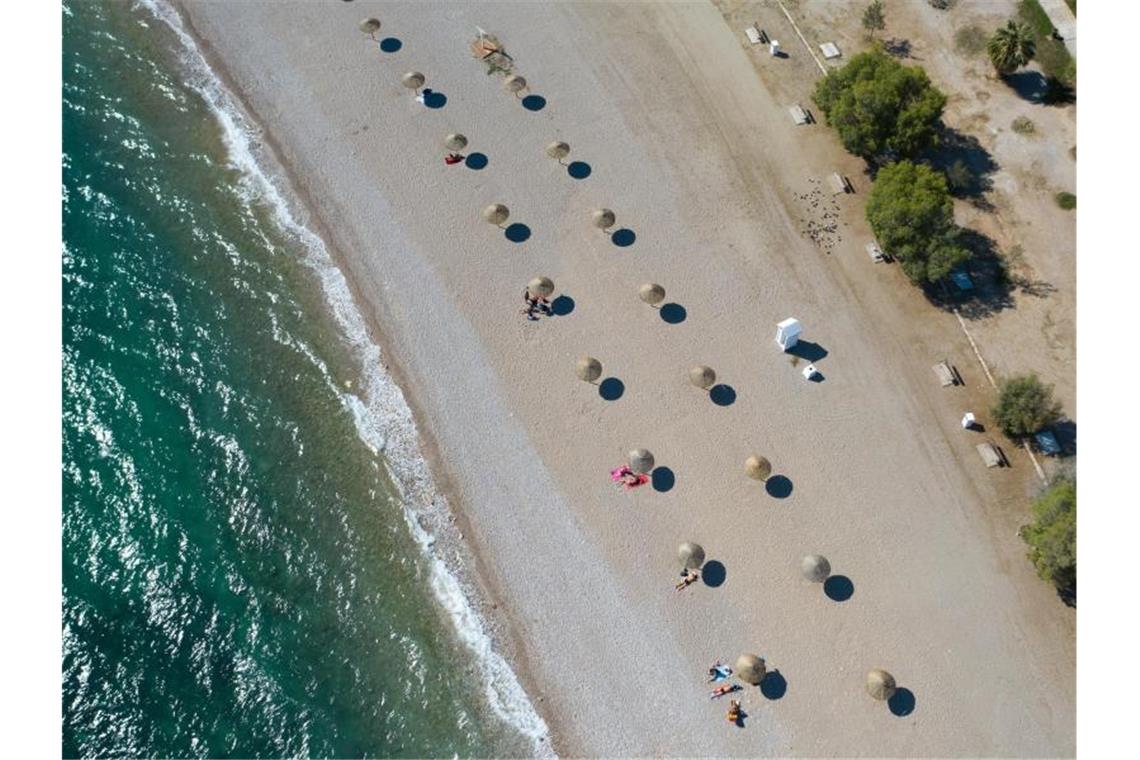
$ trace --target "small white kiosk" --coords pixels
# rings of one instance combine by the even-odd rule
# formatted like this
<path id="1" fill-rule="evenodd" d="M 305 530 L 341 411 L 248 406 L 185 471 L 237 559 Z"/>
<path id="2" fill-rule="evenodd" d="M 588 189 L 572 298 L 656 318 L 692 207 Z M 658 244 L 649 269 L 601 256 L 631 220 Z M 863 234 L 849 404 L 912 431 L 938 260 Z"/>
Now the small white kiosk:
<path id="1" fill-rule="evenodd" d="M 796 318 L 789 318 L 780 322 L 777 326 L 776 341 L 782 350 L 786 351 L 795 346 L 801 333 L 801 324 Z"/>

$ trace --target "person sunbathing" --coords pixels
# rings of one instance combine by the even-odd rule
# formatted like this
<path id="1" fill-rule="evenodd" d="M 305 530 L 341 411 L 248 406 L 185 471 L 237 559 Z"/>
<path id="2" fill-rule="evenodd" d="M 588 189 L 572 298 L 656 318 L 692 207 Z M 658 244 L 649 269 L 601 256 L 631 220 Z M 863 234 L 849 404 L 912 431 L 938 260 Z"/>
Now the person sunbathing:
<path id="1" fill-rule="evenodd" d="M 730 693 L 734 692 L 740 688 L 738 684 L 725 684 L 718 687 L 711 692 L 710 693 L 710 699 L 715 699 Z"/>
<path id="2" fill-rule="evenodd" d="M 680 591 L 692 584 L 699 578 L 699 573 L 695 570 L 690 570 L 681 581 L 675 584 L 675 590 Z"/>
<path id="3" fill-rule="evenodd" d="M 731 700 L 729 710 L 727 711 L 726 718 L 728 722 L 735 724 L 739 722 L 741 714 L 740 703 L 736 700 Z"/>
<path id="4" fill-rule="evenodd" d="M 638 487 L 644 484 L 649 480 L 648 476 L 634 472 L 628 465 L 624 465 L 611 471 L 611 478 L 617 487 L 627 490 Z"/>

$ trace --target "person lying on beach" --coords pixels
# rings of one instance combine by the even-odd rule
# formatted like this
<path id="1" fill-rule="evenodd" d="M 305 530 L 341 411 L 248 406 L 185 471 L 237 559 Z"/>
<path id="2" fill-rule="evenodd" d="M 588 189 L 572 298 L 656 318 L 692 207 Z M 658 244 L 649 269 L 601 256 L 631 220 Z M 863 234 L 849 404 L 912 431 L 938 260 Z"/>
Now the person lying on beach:
<path id="1" fill-rule="evenodd" d="M 695 570 L 689 570 L 682 580 L 675 585 L 675 590 L 680 591 L 692 584 L 699 578 L 699 573 Z"/>
<path id="2" fill-rule="evenodd" d="M 708 671 L 709 678 L 708 682 L 710 683 L 722 680 L 732 675 L 732 669 L 724 665 L 718 660 L 714 664 Z"/>
<path id="3" fill-rule="evenodd" d="M 611 479 L 618 488 L 623 488 L 627 490 L 638 487 L 648 482 L 649 479 L 647 475 L 636 473 L 627 465 L 623 465 L 611 471 Z"/>
<path id="4" fill-rule="evenodd" d="M 465 157 L 458 153 L 453 153 L 448 154 L 444 159 L 445 163 L 449 165 L 453 165 L 463 161 Z"/>
<path id="5" fill-rule="evenodd" d="M 734 692 L 742 688 L 737 684 L 725 684 L 714 689 L 710 694 L 710 699 L 715 699 Z"/>
<path id="6" fill-rule="evenodd" d="M 551 313 L 551 308 L 548 300 L 544 297 L 538 297 L 534 296 L 530 293 L 529 288 L 524 288 L 524 301 L 526 305 L 522 312 L 527 316 L 527 319 L 533 321 L 538 319 L 534 312 L 538 311 L 548 315 Z"/>

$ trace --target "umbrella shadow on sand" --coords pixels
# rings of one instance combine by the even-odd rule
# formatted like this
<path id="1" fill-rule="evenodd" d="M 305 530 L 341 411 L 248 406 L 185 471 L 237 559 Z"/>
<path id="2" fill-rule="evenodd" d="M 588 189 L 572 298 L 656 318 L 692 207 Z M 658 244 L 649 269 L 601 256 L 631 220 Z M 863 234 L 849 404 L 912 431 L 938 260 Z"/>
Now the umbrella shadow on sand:
<path id="1" fill-rule="evenodd" d="M 704 563 L 701 569 L 701 577 L 704 584 L 711 588 L 717 588 L 725 583 L 727 572 L 724 564 L 716 560 L 711 560 Z"/>
<path id="2" fill-rule="evenodd" d="M 441 109 L 446 105 L 447 101 L 446 95 L 437 91 L 425 88 L 422 93 L 423 99 L 423 105 L 431 109 Z"/>
<path id="3" fill-rule="evenodd" d="M 765 485 L 765 489 L 768 494 L 774 498 L 783 499 L 791 495 L 794 487 L 792 481 L 784 475 L 773 475 L 766 480 Z"/>
<path id="4" fill-rule="evenodd" d="M 615 401 L 621 398 L 624 394 L 625 388 L 624 384 L 619 378 L 613 377 L 608 377 L 601 381 L 598 387 L 599 396 L 607 401 Z"/>
<path id="5" fill-rule="evenodd" d="M 521 103 L 526 110 L 534 112 L 540 111 L 546 106 L 547 102 L 543 96 L 535 94 L 531 94 L 521 99 Z"/>
<path id="6" fill-rule="evenodd" d="M 759 686 L 761 692 L 765 698 L 774 701 L 783 698 L 787 690 L 787 681 L 777 668 L 766 673 Z"/>
<path id="7" fill-rule="evenodd" d="M 904 717 L 911 714 L 914 710 L 916 705 L 916 698 L 912 691 L 906 688 L 899 687 L 888 701 L 888 706 L 892 714 L 898 717 Z"/>
<path id="8" fill-rule="evenodd" d="M 504 232 L 506 238 L 512 242 L 517 243 L 524 242 L 530 238 L 531 234 L 531 230 L 527 225 L 515 222 L 508 226 Z"/>
<path id="9" fill-rule="evenodd" d="M 687 317 L 687 310 L 682 305 L 675 303 L 669 303 L 660 307 L 659 312 L 662 320 L 669 324 L 678 324 L 685 321 Z"/>
<path id="10" fill-rule="evenodd" d="M 387 37 L 379 42 L 380 50 L 385 53 L 394 53 L 400 50 L 403 45 L 402 41 L 394 37 Z"/>
<path id="11" fill-rule="evenodd" d="M 567 167 L 567 172 L 571 178 L 580 180 L 589 177 L 592 172 L 592 168 L 588 163 L 580 161 L 572 161 Z"/>

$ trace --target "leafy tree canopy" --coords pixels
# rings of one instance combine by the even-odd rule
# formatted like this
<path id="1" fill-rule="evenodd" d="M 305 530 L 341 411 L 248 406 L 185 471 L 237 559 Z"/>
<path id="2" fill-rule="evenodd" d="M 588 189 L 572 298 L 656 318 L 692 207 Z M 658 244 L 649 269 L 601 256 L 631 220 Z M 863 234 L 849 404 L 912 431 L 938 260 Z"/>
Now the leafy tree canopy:
<path id="1" fill-rule="evenodd" d="M 923 68 L 903 66 L 880 49 L 857 54 L 844 68 L 833 71 L 817 83 L 812 99 L 824 113 L 828 124 L 836 129 L 845 148 L 850 152 L 867 160 L 895 157 L 910 158 L 935 144 L 946 99 L 945 95 L 932 85 Z"/>
<path id="2" fill-rule="evenodd" d="M 1053 398 L 1053 387 L 1040 381 L 1036 374 L 1026 374 L 1003 379 L 999 385 L 999 397 L 991 413 L 998 425 L 1008 436 L 1016 438 L 1033 434 L 1056 421 L 1060 416 L 1061 410 L 1060 403 Z"/>
<path id="3" fill-rule="evenodd" d="M 1022 537 L 1030 547 L 1029 556 L 1041 578 L 1050 581 L 1062 591 L 1076 592 L 1076 483 L 1073 479 L 1062 479 L 1057 481 L 1033 503 L 1034 523 L 1023 528 Z"/>
<path id="4" fill-rule="evenodd" d="M 953 206 L 944 175 L 927 166 L 901 161 L 881 168 L 873 186 L 866 209 L 866 217 L 882 248 L 898 260 L 903 270 L 914 283 L 935 282 L 945 277 L 955 268 L 969 259 L 970 253 L 957 240 L 957 228 L 953 219 Z"/>

